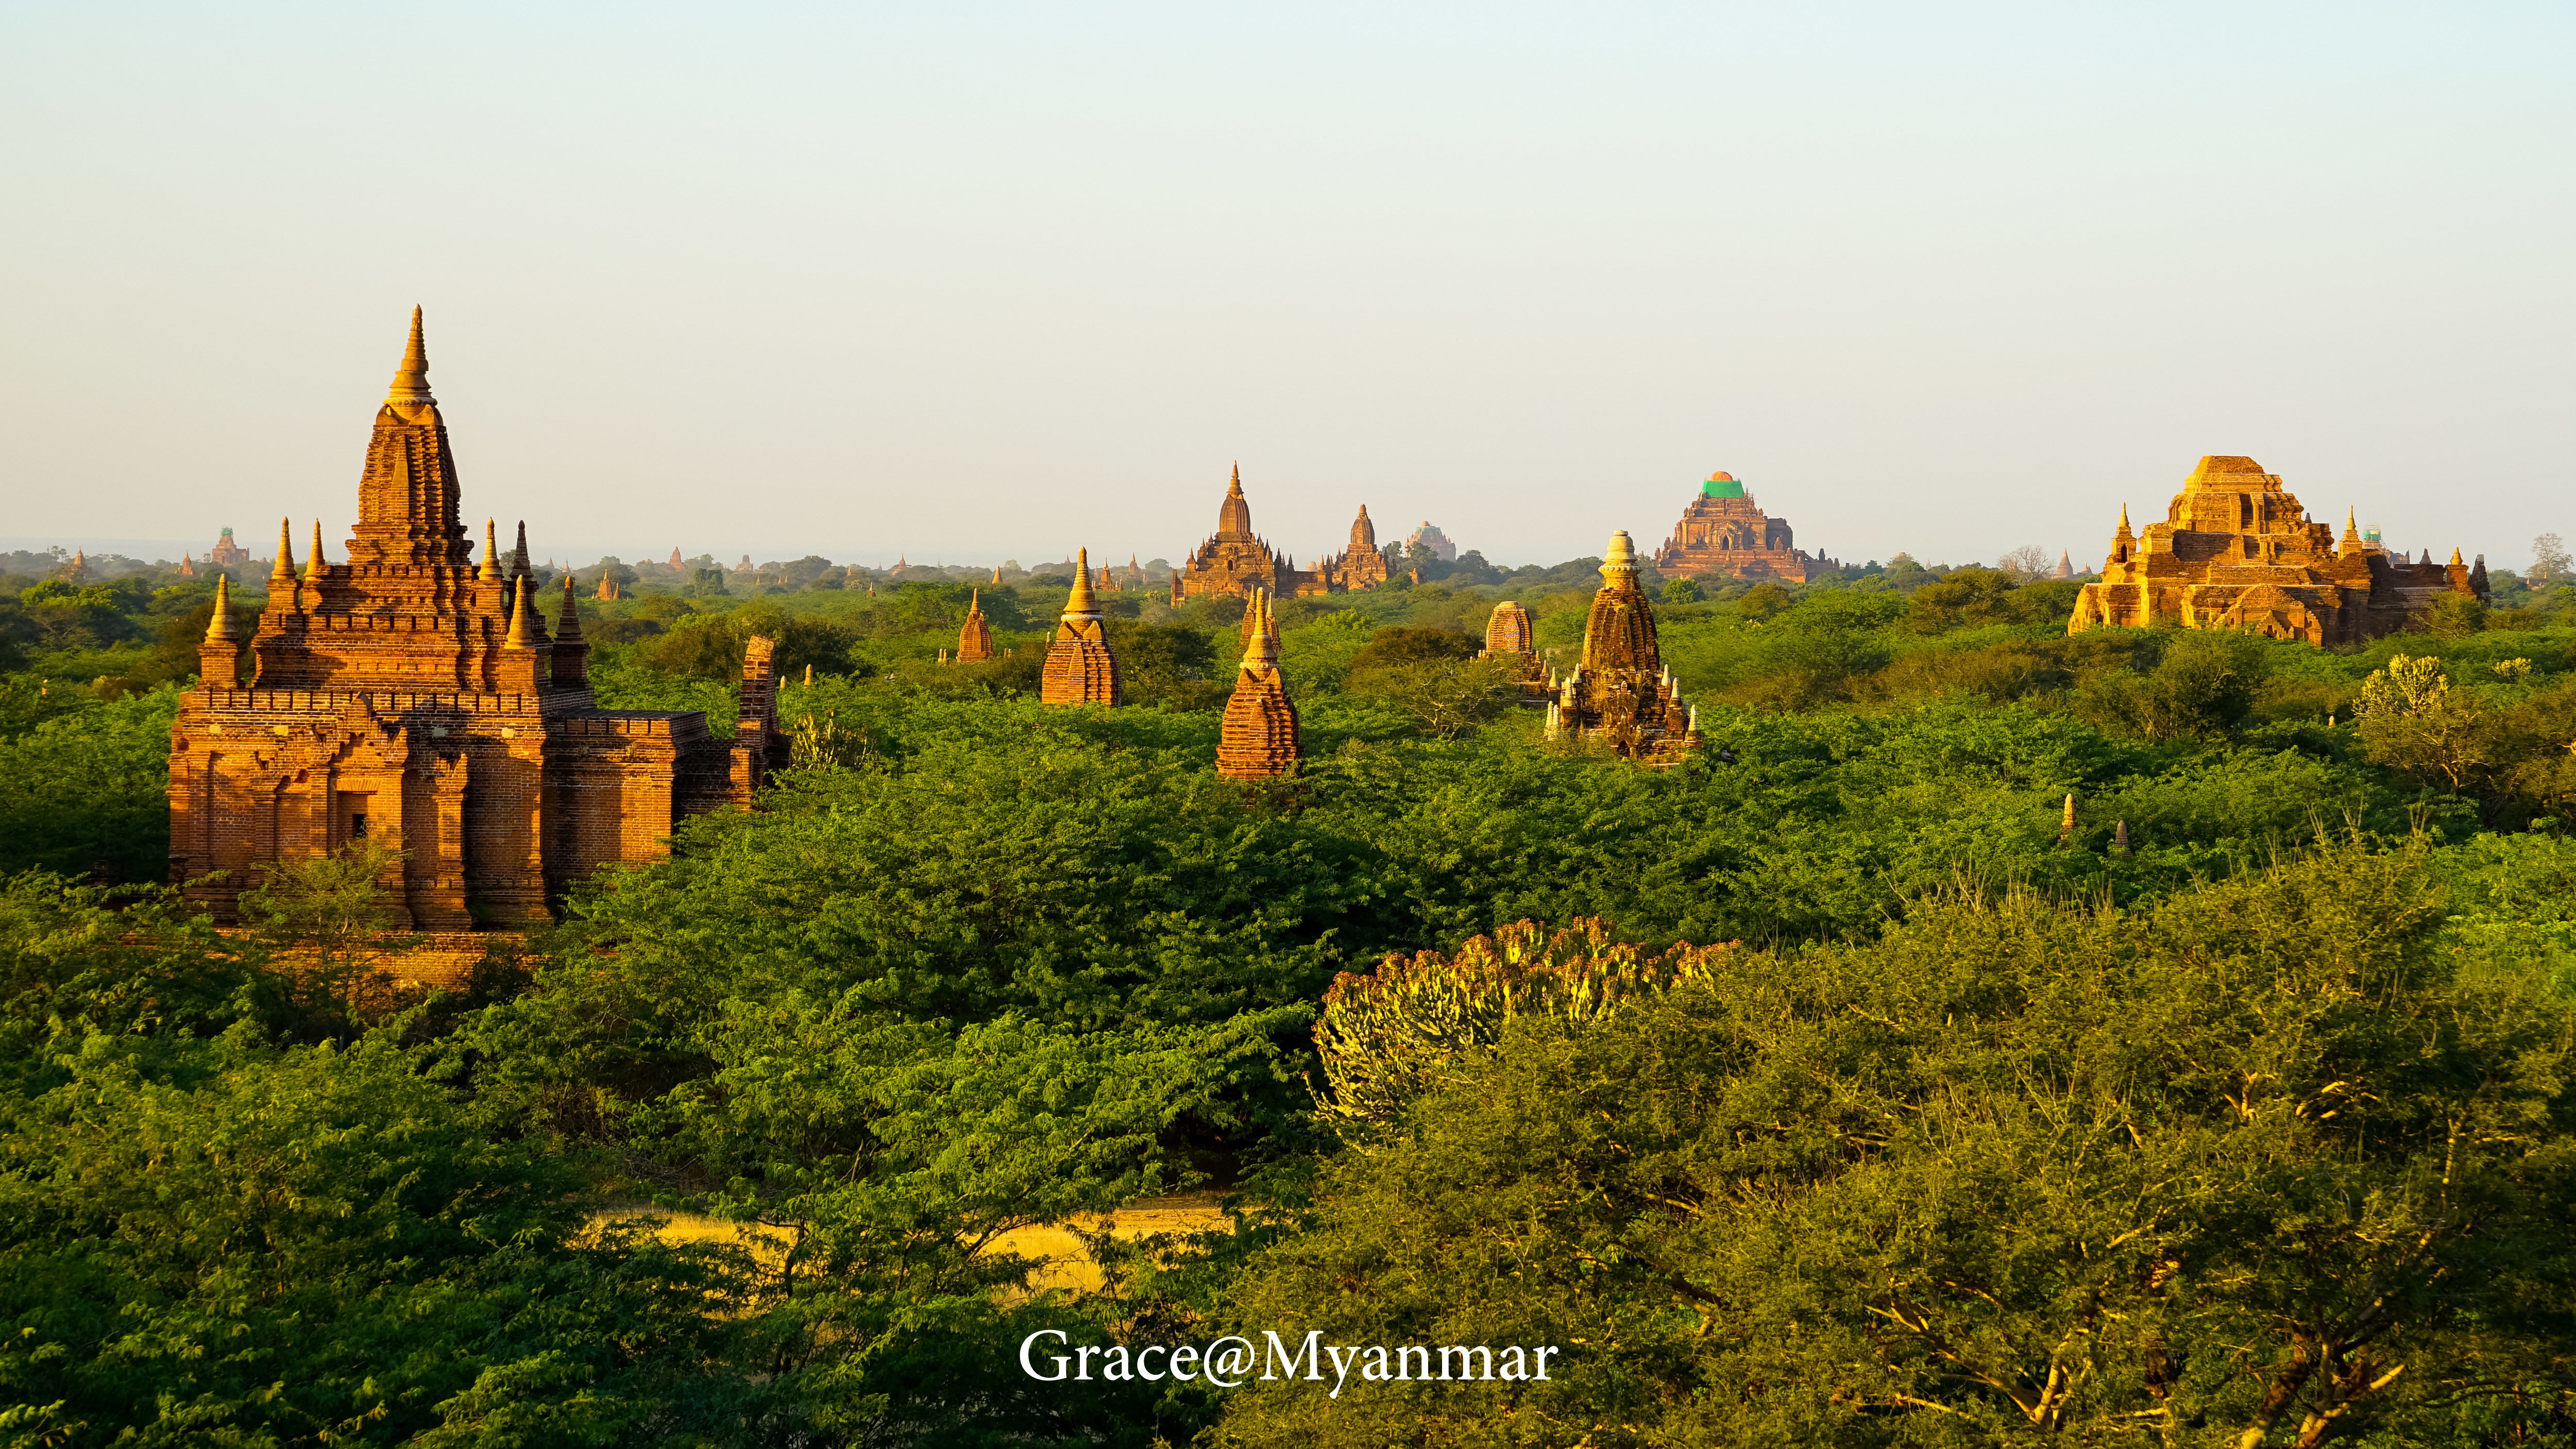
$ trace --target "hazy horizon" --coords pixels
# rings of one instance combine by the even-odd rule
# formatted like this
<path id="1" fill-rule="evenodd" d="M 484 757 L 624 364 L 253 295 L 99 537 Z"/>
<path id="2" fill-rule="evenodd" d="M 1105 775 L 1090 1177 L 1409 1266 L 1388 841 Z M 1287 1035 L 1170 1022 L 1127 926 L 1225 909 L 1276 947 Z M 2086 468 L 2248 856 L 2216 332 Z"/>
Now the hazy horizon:
<path id="1" fill-rule="evenodd" d="M 345 538 L 368 427 L 417 302 L 472 521 L 525 518 L 538 556 L 807 555 L 861 563 L 1180 557 L 1210 531 L 1229 467 L 1240 461 L 1259 532 L 1303 561 L 1338 551 L 1362 502 L 1387 541 L 1427 518 L 1500 565 L 1584 557 L 1617 527 L 1652 547 L 1712 469 L 1733 471 L 1812 553 L 1983 563 L 2027 543 L 2097 566 L 2121 505 L 2147 522 L 2204 453 L 2253 455 L 2324 521 L 2353 508 L 2397 544 L 2522 568 L 2538 532 L 2576 536 L 2567 455 L 2572 15 L 2563 7 L 2167 7 L 2127 14 L 2044 7 L 1306 7 L 1269 14 L 1171 6 L 360 11 L 146 6 L 15 8 L 0 59 L 14 225 L 0 236 L 0 475 L 10 547 L 164 540 L 199 554 L 225 524 L 257 551 L 281 514 Z"/>

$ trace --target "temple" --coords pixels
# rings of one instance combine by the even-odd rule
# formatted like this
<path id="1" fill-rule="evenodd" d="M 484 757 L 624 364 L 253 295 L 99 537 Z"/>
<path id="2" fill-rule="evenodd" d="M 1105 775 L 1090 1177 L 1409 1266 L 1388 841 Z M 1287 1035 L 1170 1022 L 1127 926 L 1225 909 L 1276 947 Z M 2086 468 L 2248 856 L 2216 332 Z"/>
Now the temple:
<path id="1" fill-rule="evenodd" d="M 169 786 L 172 879 L 220 921 L 235 920 L 237 893 L 258 883 L 260 865 L 314 859 L 366 836 L 399 849 L 382 882 L 389 917 L 406 929 L 451 930 L 543 920 L 571 882 L 610 862 L 653 859 L 682 815 L 747 802 L 787 754 L 776 724 L 767 640 L 751 641 L 737 734 L 730 745 L 709 732 L 703 713 L 596 708 L 570 578 L 550 635 L 522 548 L 505 568 L 489 523 L 480 567 L 460 518 L 459 482 L 443 419 L 430 392 L 420 317 L 416 308 L 404 357 L 374 426 L 360 482 L 359 517 L 340 563 L 325 559 L 318 522 L 300 574 L 284 524 L 263 610 L 246 641 L 229 618 L 227 580 L 200 651 L 200 685 L 184 697 L 172 729 Z"/>
<path id="2" fill-rule="evenodd" d="M 2316 645 L 2354 643 L 2414 628 L 2446 592 L 2485 597 L 2487 588 L 2482 555 L 2474 567 L 2462 564 L 2456 549 L 2448 566 L 2393 555 L 2352 524 L 2350 512 L 2340 541 L 2329 525 L 2314 521 L 2293 494 L 2249 456 L 2204 456 L 2171 501 L 2167 518 L 2133 534 L 2124 506 L 2100 582 L 2083 585 L 2068 625 L 2069 634 L 2097 627 L 2146 627 L 2165 617 L 2191 628 L 2244 629 Z"/>
<path id="3" fill-rule="evenodd" d="M 1600 570 L 1604 582 L 1590 605 L 1579 667 L 1562 681 L 1547 714 L 1546 733 L 1550 739 L 1596 742 L 1653 768 L 1668 768 L 1683 761 L 1700 743 L 1695 708 L 1685 702 L 1670 671 L 1662 666 L 1651 606 L 1638 584 L 1634 549 L 1624 529 L 1610 536 Z"/>
<path id="4" fill-rule="evenodd" d="M 1248 501 L 1244 498 L 1237 464 L 1220 507 L 1217 530 L 1172 571 L 1170 601 L 1177 606 L 1192 599 L 1228 596 L 1247 598 L 1255 588 L 1276 597 L 1300 597 L 1371 588 L 1387 581 L 1387 569 L 1364 505 L 1354 523 L 1346 551 L 1311 570 L 1298 570 L 1292 561 L 1253 532 Z"/>
<path id="5" fill-rule="evenodd" d="M 1765 516 L 1739 480 L 1721 470 L 1704 482 L 1669 538 L 1654 554 L 1654 565 L 1666 574 L 1722 573 L 1749 580 L 1769 579 L 1802 584 L 1842 567 L 1839 561 L 1795 549 L 1793 531 L 1785 519 Z"/>
<path id="6" fill-rule="evenodd" d="M 1221 777 L 1242 780 L 1276 778 L 1294 773 L 1300 760 L 1297 712 L 1284 693 L 1284 683 L 1278 665 L 1278 634 L 1268 595 L 1258 591 L 1250 598 L 1245 625 L 1246 645 L 1234 688 L 1223 713 L 1216 771 Z"/>
<path id="7" fill-rule="evenodd" d="M 955 655 L 956 663 L 989 661 L 994 655 L 993 636 L 987 620 L 980 610 L 980 589 L 970 593 L 970 609 L 962 625 Z"/>
<path id="8" fill-rule="evenodd" d="M 1041 700 L 1044 705 L 1122 705 L 1123 699 L 1117 662 L 1105 636 L 1104 622 L 1091 585 L 1086 550 L 1078 550 L 1071 593 L 1042 665 Z"/>
<path id="9" fill-rule="evenodd" d="M 218 569 L 230 569 L 250 562 L 251 554 L 235 542 L 232 528 L 226 527 L 221 530 L 220 536 L 209 552 L 209 564 Z"/>
<path id="10" fill-rule="evenodd" d="M 1477 657 L 1498 660 L 1510 667 L 1519 690 L 1519 704 L 1530 709 L 1546 708 L 1556 696 L 1556 681 L 1536 647 L 1534 621 L 1526 609 L 1513 600 L 1498 602 L 1488 618 L 1484 648 Z"/>

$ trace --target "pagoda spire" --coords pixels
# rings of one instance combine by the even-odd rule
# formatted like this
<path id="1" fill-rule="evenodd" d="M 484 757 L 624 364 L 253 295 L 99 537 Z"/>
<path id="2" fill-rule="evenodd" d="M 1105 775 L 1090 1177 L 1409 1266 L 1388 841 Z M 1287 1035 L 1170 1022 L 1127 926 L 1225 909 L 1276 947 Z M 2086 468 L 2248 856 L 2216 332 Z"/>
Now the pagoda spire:
<path id="1" fill-rule="evenodd" d="M 203 688 L 229 690 L 238 687 L 242 639 L 232 617 L 228 576 L 219 570 L 212 617 L 198 647 L 200 680 Z"/>
<path id="2" fill-rule="evenodd" d="M 291 584 L 297 576 L 291 549 L 291 519 L 282 518 L 279 545 L 270 576 L 273 584 L 280 581 Z"/>
<path id="3" fill-rule="evenodd" d="M 483 558 L 477 576 L 481 581 L 499 582 L 504 576 L 498 562 L 495 521 L 487 517 L 486 536 Z"/>
<path id="4" fill-rule="evenodd" d="M 204 639 L 210 642 L 237 640 L 240 636 L 230 611 L 228 576 L 217 572 L 218 583 L 213 612 Z"/>
<path id="5" fill-rule="evenodd" d="M 525 523 L 522 519 L 517 526 L 517 539 L 510 574 L 514 577 L 526 577 L 532 573 L 527 547 Z"/>
<path id="6" fill-rule="evenodd" d="M 303 576 L 308 582 L 319 583 L 323 580 L 326 568 L 322 527 L 317 517 L 313 525 L 312 540 Z"/>
<path id="7" fill-rule="evenodd" d="M 1069 619 L 1078 614 L 1097 615 L 1097 607 L 1090 572 L 1087 565 L 1087 549 L 1078 549 L 1073 585 L 1063 616 Z"/>
<path id="8" fill-rule="evenodd" d="M 430 391 L 424 338 L 422 310 L 417 304 L 413 310 L 405 352 L 387 392 L 386 404 L 397 409 L 411 409 L 434 404 L 435 400 Z"/>

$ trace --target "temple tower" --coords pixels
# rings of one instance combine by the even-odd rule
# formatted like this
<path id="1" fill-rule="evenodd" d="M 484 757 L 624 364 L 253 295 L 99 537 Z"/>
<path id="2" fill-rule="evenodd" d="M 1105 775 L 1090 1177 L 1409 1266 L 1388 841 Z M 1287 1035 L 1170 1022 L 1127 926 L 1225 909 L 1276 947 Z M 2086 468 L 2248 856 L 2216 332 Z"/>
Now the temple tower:
<path id="1" fill-rule="evenodd" d="M 1624 529 L 1611 535 L 1600 570 L 1604 582 L 1589 610 L 1580 666 L 1559 684 L 1557 698 L 1548 708 L 1547 737 L 1596 741 L 1627 757 L 1659 769 L 1678 764 L 1699 744 L 1695 712 L 1681 697 L 1676 679 L 1662 665 L 1650 604 L 1638 584 L 1634 548 Z"/>
<path id="2" fill-rule="evenodd" d="M 408 928 L 457 930 L 542 919 L 571 882 L 610 861 L 655 858 L 679 816 L 724 805 L 741 776 L 699 713 L 598 710 L 586 676 L 587 649 L 568 582 L 555 634 L 549 635 L 521 547 L 508 569 L 492 547 L 478 570 L 460 516 L 459 483 L 442 416 L 430 391 L 421 317 L 416 308 L 402 359 L 374 425 L 360 477 L 358 517 L 342 563 L 329 560 L 318 528 L 299 572 L 285 520 L 264 609 L 246 642 L 230 619 L 228 582 L 219 581 L 219 610 L 200 646 L 200 684 L 184 698 L 171 732 L 171 878 L 220 920 L 232 920 L 238 891 L 259 881 L 259 866 L 324 856 L 363 836 L 383 840 L 403 853 L 382 882 L 390 918 Z M 247 642 L 252 678 L 242 681 L 238 657 Z"/>
<path id="3" fill-rule="evenodd" d="M 1072 590 L 1042 667 L 1041 698 L 1045 705 L 1121 705 L 1123 701 L 1116 659 L 1106 639 L 1104 623 L 1090 584 L 1086 549 L 1078 550 Z"/>
<path id="4" fill-rule="evenodd" d="M 1247 646 L 1223 716 L 1217 759 L 1217 774 L 1228 779 L 1268 779 L 1293 774 L 1300 760 L 1297 713 L 1284 693 L 1284 682 L 1277 664 L 1277 631 L 1267 595 L 1256 593 L 1247 610 Z"/>
<path id="5" fill-rule="evenodd" d="M 979 662 L 991 659 L 994 655 L 993 638 L 987 619 L 980 611 L 980 589 L 970 594 L 970 610 L 963 623 L 954 658 L 958 663 Z"/>
<path id="6" fill-rule="evenodd" d="M 1489 617 L 1485 638 L 1485 654 L 1505 653 L 1535 655 L 1534 624 L 1527 610 L 1515 601 L 1506 600 L 1497 604 Z"/>

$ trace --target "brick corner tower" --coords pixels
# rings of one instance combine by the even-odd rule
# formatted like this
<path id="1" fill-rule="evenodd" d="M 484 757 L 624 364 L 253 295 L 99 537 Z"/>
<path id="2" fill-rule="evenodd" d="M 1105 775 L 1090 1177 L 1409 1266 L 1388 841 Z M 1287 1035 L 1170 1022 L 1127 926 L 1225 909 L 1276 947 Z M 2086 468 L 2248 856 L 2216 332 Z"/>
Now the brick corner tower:
<path id="1" fill-rule="evenodd" d="M 221 922 L 236 919 L 238 895 L 265 867 L 310 860 L 372 836 L 401 852 L 382 880 L 390 918 L 404 928 L 451 931 L 542 920 L 570 882 L 609 862 L 655 858 L 678 817 L 741 798 L 740 775 L 699 712 L 597 709 L 586 673 L 587 650 L 568 583 L 555 633 L 547 633 L 523 548 L 503 562 L 489 524 L 480 567 L 461 519 L 458 475 L 439 406 L 430 392 L 421 315 L 416 307 L 403 356 L 370 435 L 345 562 L 326 561 L 318 521 L 303 571 L 295 569 L 285 522 L 264 608 L 245 642 L 221 607 L 200 646 L 201 677 L 173 722 L 169 785 L 172 879 Z"/>
<path id="2" fill-rule="evenodd" d="M 1086 548 L 1078 551 L 1071 593 L 1042 667 L 1041 700 L 1048 706 L 1096 704 L 1115 707 L 1124 703 L 1117 662 L 1105 636 L 1104 622 L 1091 587 Z"/>

